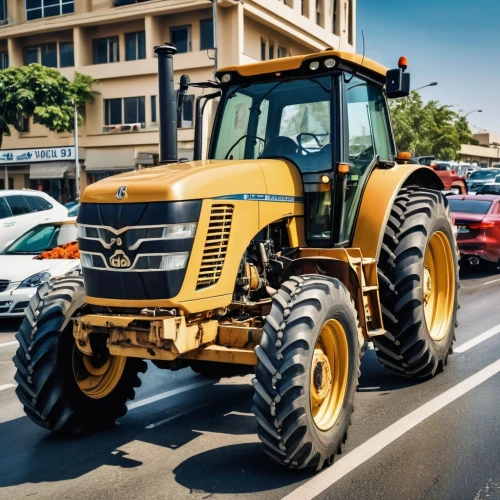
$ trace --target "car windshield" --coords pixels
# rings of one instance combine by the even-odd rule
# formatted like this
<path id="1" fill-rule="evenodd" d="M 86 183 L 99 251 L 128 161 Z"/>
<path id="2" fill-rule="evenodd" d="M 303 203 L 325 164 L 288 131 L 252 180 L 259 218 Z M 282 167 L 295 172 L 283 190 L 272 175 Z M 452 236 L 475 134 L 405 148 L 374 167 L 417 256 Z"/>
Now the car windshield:
<path id="1" fill-rule="evenodd" d="M 478 190 L 477 194 L 487 194 L 500 195 L 500 184 L 485 184 Z"/>
<path id="2" fill-rule="evenodd" d="M 452 166 L 449 164 L 444 163 L 442 164 L 438 164 L 437 162 L 436 166 L 436 170 L 439 171 L 443 171 L 452 170 Z"/>
<path id="3" fill-rule="evenodd" d="M 30 254 L 37 255 L 44 251 L 51 250 L 55 247 L 69 243 L 77 240 L 77 230 L 76 223 L 72 224 L 66 224 L 55 223 L 49 224 L 38 225 L 23 235 L 6 248 L 2 254 Z"/>
<path id="4" fill-rule="evenodd" d="M 450 206 L 451 212 L 474 214 L 486 214 L 492 205 L 492 201 L 481 200 L 459 199 L 449 199 Z"/>
<path id="5" fill-rule="evenodd" d="M 331 124 L 331 112 L 332 76 L 314 78 L 283 80 L 263 83 L 247 84 L 232 87 L 227 91 L 220 125 L 215 142 L 214 159 L 228 159 L 285 158 L 290 159 L 304 172 L 317 172 L 332 169 Z"/>
<path id="6" fill-rule="evenodd" d="M 475 171 L 470 175 L 470 179 L 473 180 L 483 180 L 494 179 L 498 174 L 497 170 L 493 172 L 485 171 Z"/>

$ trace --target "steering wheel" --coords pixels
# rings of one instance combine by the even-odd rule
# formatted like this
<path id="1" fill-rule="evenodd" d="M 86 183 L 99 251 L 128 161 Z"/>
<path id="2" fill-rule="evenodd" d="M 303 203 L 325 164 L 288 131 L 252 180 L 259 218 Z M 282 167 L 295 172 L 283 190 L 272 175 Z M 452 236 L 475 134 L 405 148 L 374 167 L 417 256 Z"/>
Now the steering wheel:
<path id="1" fill-rule="evenodd" d="M 230 154 L 233 150 L 244 138 L 248 138 L 248 137 L 260 140 L 265 146 L 265 140 L 262 138 L 258 136 L 249 134 L 244 134 L 246 135 L 241 136 L 230 148 L 224 159 L 228 159 L 230 155 Z"/>
<path id="2" fill-rule="evenodd" d="M 304 136 L 308 136 L 313 137 L 313 138 L 317 144 L 319 149 L 321 149 L 321 142 L 319 138 L 315 134 L 307 132 L 305 132 L 297 135 L 297 142 L 299 146 L 300 149 L 307 154 L 308 154 L 312 153 L 302 146 L 302 137 Z"/>

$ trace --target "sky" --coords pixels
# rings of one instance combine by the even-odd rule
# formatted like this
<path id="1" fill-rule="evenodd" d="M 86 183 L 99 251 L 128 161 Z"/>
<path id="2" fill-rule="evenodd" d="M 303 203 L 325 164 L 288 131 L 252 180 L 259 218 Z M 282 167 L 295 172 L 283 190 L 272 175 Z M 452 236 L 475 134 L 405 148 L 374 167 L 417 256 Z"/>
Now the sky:
<path id="1" fill-rule="evenodd" d="M 500 0 L 357 0 L 357 29 L 356 52 L 363 53 L 362 30 L 365 38 L 366 56 L 391 68 L 396 68 L 399 57 L 403 55 L 407 57 L 411 76 L 411 87 L 416 88 L 437 80 L 438 86 L 424 88 L 420 92 L 424 100 L 437 100 L 442 104 L 453 105 L 453 110 L 463 115 L 473 110 L 481 109 L 483 113 L 473 113 L 467 116 L 472 132 L 481 132 L 477 127 L 500 135 L 500 31 L 498 24 L 500 17 Z"/>

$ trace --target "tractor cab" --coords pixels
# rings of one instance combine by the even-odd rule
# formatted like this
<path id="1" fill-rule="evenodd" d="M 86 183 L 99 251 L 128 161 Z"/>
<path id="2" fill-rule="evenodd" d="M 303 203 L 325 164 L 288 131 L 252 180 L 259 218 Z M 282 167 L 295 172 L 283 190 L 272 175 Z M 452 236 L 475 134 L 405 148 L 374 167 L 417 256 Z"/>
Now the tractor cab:
<path id="1" fill-rule="evenodd" d="M 293 164 L 300 172 L 304 186 L 304 197 L 306 216 L 306 239 L 309 246 L 330 247 L 349 242 L 352 238 L 354 223 L 362 192 L 372 170 L 383 161 L 389 162 L 395 160 L 396 150 L 390 122 L 384 86 L 391 87 L 392 93 L 401 96 L 409 91 L 409 76 L 401 69 L 389 71 L 375 62 L 354 54 L 330 51 L 311 56 L 291 58 L 220 70 L 217 75 L 220 82 L 222 94 L 209 151 L 209 158 L 219 160 L 239 160 L 282 159 Z"/>

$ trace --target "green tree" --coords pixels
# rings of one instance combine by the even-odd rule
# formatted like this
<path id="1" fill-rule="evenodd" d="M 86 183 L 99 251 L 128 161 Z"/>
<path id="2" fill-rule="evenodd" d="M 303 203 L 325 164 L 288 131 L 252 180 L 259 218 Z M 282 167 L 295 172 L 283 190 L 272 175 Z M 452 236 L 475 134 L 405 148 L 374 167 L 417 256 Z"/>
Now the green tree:
<path id="1" fill-rule="evenodd" d="M 475 142 L 466 119 L 455 112 L 447 105 L 442 105 L 437 101 L 430 101 L 424 105 L 421 96 L 416 91 L 412 91 L 408 97 L 389 101 L 396 142 L 399 151 L 410 151 L 414 156 L 433 155 L 442 160 L 454 160 L 460 158 L 460 144 L 471 144 Z"/>
<path id="2" fill-rule="evenodd" d="M 69 81 L 59 71 L 36 64 L 20 67 L 13 67 L 0 71 L 0 148 L 3 141 L 3 137 L 11 135 L 10 125 L 20 132 L 23 119 L 33 118 L 34 122 L 45 126 L 52 131 L 63 132 L 71 132 L 74 127 L 74 106 L 73 101 L 77 103 L 79 122 L 82 122 L 86 102 L 93 102 L 96 91 L 92 90 L 93 86 L 98 82 L 89 76 L 76 72 L 73 81 Z"/>

